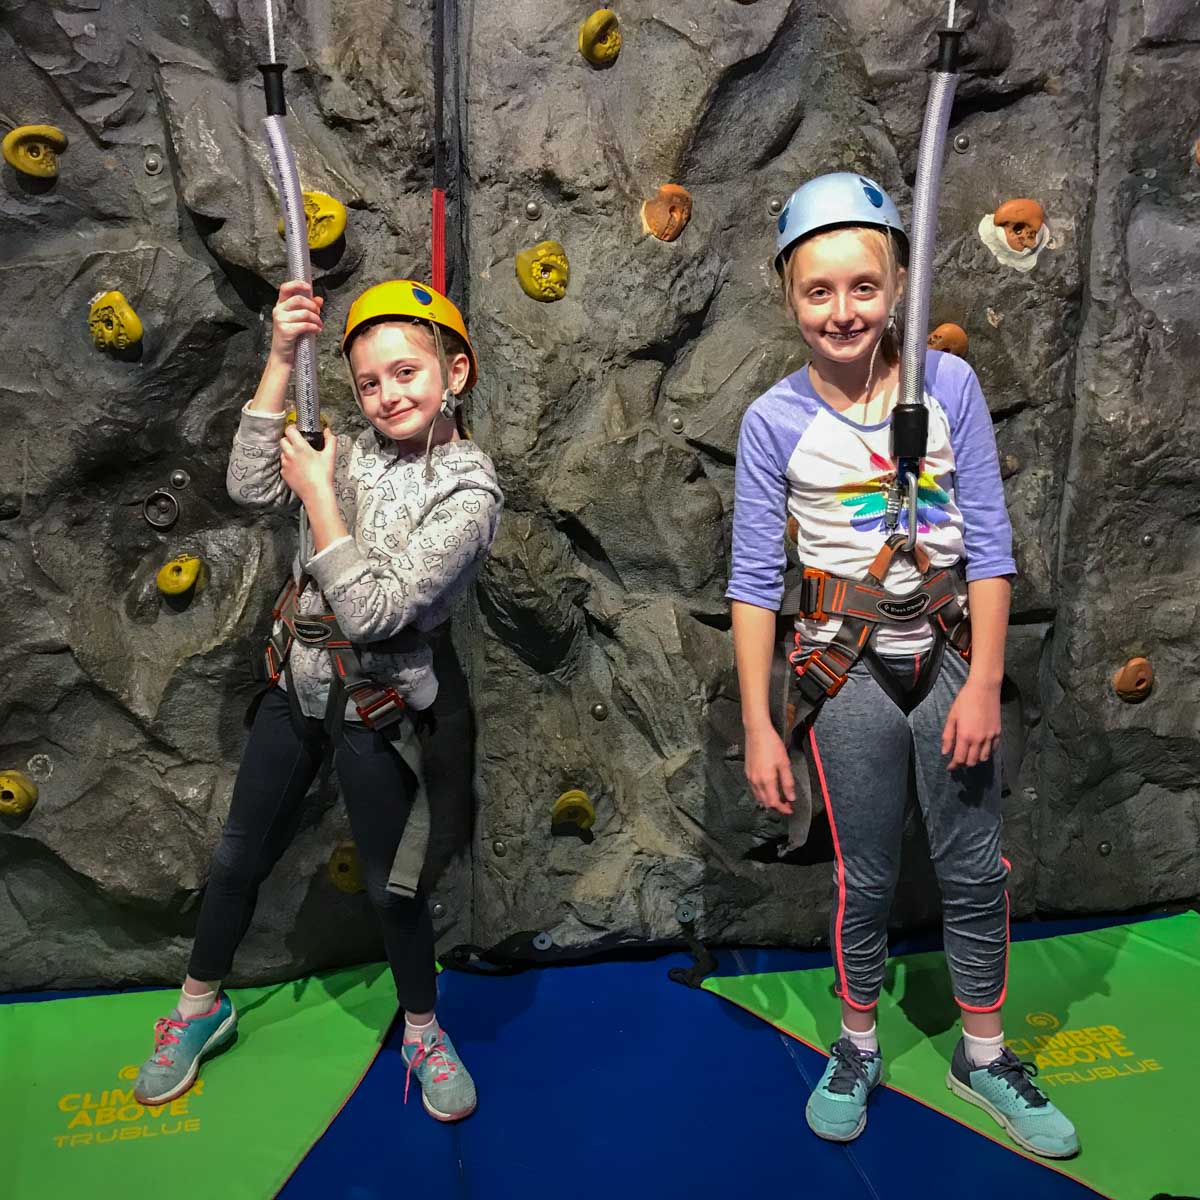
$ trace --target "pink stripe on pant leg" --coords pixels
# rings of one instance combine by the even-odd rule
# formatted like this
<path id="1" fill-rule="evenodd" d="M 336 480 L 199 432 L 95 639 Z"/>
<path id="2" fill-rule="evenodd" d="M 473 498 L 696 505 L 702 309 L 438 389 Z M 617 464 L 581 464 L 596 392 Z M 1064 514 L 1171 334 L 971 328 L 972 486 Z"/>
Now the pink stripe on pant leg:
<path id="1" fill-rule="evenodd" d="M 1010 943 L 1010 901 L 1008 891 L 1006 887 L 1004 892 L 1005 902 L 1005 961 L 1004 978 L 1000 995 L 997 1001 L 987 1006 L 974 1006 L 966 1004 L 955 996 L 955 1001 L 963 1011 L 975 1013 L 986 1013 L 998 1011 L 1004 1004 L 1006 996 Z M 1001 861 L 1007 871 L 1010 875 L 1012 869 L 1010 861 L 1001 855 Z"/>
<path id="2" fill-rule="evenodd" d="M 838 966 L 838 972 L 843 985 L 837 993 L 851 1008 L 861 1012 L 869 1012 L 875 1008 L 875 1003 L 864 1005 L 855 1001 L 847 994 L 848 986 L 842 950 L 842 928 L 846 897 L 844 864 L 823 767 L 815 738 L 815 728 L 809 728 L 809 740 L 814 763 L 828 816 L 837 865 L 837 913 L 835 921 L 834 951 Z"/>

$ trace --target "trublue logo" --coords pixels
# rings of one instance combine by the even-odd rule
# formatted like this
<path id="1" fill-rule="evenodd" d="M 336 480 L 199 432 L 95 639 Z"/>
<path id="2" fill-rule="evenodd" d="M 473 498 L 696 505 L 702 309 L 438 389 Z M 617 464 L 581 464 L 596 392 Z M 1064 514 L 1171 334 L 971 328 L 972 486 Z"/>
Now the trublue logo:
<path id="1" fill-rule="evenodd" d="M 414 297 L 421 303 L 425 305 L 430 305 L 434 302 L 431 294 L 422 288 L 413 284 L 412 289 Z"/>
<path id="2" fill-rule="evenodd" d="M 860 182 L 866 196 L 872 205 L 877 208 L 882 208 L 884 198 L 882 192 L 870 181 L 860 176 Z"/>

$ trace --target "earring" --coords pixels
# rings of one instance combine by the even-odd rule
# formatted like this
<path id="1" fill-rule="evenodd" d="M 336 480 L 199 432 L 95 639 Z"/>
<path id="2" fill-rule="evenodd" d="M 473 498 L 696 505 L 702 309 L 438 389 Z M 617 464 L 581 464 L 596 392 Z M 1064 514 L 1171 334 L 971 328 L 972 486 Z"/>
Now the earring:
<path id="1" fill-rule="evenodd" d="M 448 418 L 452 416 L 456 406 L 457 396 L 450 388 L 446 388 L 443 393 L 441 405 L 439 410 L 442 417 Z"/>

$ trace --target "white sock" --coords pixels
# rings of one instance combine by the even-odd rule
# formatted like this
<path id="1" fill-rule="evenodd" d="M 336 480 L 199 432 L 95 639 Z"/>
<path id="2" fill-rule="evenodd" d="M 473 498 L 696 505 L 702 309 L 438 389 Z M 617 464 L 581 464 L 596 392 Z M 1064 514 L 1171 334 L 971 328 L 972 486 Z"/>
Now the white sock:
<path id="1" fill-rule="evenodd" d="M 984 1067 L 995 1061 L 1000 1055 L 1004 1047 L 1005 1038 L 1002 1032 L 998 1036 L 987 1038 L 982 1038 L 971 1035 L 964 1030 L 963 1034 L 964 1050 L 969 1063 L 974 1068 Z"/>
<path id="2" fill-rule="evenodd" d="M 411 1042 L 418 1042 L 422 1040 L 422 1035 L 437 1026 L 436 1014 L 427 1022 L 423 1024 L 413 1024 L 406 1013 L 404 1040 Z"/>
<path id="3" fill-rule="evenodd" d="M 193 994 L 182 988 L 177 1006 L 180 1016 L 185 1020 L 206 1014 L 212 1009 L 216 1001 L 219 988 L 220 980 L 208 985 L 209 990 L 200 994 Z"/>
<path id="4" fill-rule="evenodd" d="M 843 1022 L 841 1029 L 841 1036 L 850 1040 L 859 1051 L 866 1054 L 878 1052 L 879 1047 L 875 1022 L 867 1031 L 858 1031 L 849 1029 Z"/>

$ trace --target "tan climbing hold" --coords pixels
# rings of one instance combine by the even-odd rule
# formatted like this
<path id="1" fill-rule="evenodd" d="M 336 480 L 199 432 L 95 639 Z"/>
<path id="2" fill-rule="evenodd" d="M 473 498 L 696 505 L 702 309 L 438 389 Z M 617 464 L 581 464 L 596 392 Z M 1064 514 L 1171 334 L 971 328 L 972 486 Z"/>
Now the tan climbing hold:
<path id="1" fill-rule="evenodd" d="M 686 189 L 676 184 L 664 184 L 659 187 L 656 197 L 643 202 L 641 213 L 643 231 L 664 242 L 672 242 L 677 239 L 686 227 L 692 213 L 692 198 Z"/>
<path id="2" fill-rule="evenodd" d="M 1152 690 L 1155 676 L 1153 667 L 1149 660 L 1144 657 L 1133 657 L 1116 672 L 1112 679 L 1113 688 L 1119 698 L 1128 703 L 1136 703 L 1145 699 Z"/>
<path id="3" fill-rule="evenodd" d="M 1045 222 L 1044 210 L 1038 201 L 1027 198 L 1017 198 L 1005 202 L 994 211 L 993 220 L 995 226 L 1004 230 L 1005 237 L 1011 249 L 1019 252 L 1037 249 L 1040 232 Z"/>
<path id="4" fill-rule="evenodd" d="M 943 323 L 934 329 L 929 335 L 927 343 L 929 348 L 940 350 L 961 357 L 965 357 L 968 347 L 968 337 L 964 329 L 955 323 Z"/>

